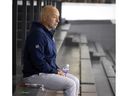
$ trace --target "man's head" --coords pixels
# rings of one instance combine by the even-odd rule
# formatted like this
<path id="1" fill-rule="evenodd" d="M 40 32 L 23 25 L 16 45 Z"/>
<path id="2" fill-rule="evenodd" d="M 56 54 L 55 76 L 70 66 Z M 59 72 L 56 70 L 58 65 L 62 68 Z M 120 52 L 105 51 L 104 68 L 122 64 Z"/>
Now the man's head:
<path id="1" fill-rule="evenodd" d="M 57 8 L 50 5 L 46 5 L 48 6 L 44 6 L 42 10 L 41 17 L 41 22 L 48 30 L 52 30 L 56 28 L 58 24 L 59 20 L 59 14 L 60 16 L 58 9 Z"/>

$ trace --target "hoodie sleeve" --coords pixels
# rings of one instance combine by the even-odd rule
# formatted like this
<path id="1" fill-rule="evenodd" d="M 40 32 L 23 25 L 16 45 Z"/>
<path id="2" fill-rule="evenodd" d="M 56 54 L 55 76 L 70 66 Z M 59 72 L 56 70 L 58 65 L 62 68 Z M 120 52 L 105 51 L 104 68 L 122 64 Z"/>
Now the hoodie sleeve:
<path id="1" fill-rule="evenodd" d="M 38 37 L 34 36 L 36 37 L 32 38 L 30 42 L 28 42 L 28 49 L 30 56 L 30 58 L 34 67 L 40 72 L 47 73 L 56 73 L 57 75 L 58 70 L 53 67 L 52 66 L 52 65 L 48 63 L 46 57 L 44 53 L 45 53 L 45 49 L 44 51 L 46 44 L 45 39 L 41 39 L 43 38 L 39 36 Z"/>

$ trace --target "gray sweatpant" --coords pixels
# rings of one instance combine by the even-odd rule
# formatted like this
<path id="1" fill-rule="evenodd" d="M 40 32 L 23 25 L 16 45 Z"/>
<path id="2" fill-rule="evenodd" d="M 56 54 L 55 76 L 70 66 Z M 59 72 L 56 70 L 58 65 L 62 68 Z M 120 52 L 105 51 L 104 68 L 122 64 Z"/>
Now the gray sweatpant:
<path id="1" fill-rule="evenodd" d="M 37 84 L 43 84 L 46 89 L 55 90 L 63 90 L 64 92 L 64 96 L 78 96 L 79 90 L 79 80 L 73 75 L 69 73 L 66 74 L 66 76 L 61 76 L 56 74 L 52 74 L 40 73 L 39 75 L 35 74 L 37 75 L 33 75 L 29 77 L 24 78 L 24 80 L 26 83 Z"/>

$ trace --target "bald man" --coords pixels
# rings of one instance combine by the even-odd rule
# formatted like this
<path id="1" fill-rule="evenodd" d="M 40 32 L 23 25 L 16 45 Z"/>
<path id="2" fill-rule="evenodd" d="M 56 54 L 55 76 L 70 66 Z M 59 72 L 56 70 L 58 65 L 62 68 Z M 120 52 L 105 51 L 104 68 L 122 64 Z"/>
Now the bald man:
<path id="1" fill-rule="evenodd" d="M 57 8 L 50 5 L 46 5 L 48 6 L 43 7 L 40 18 L 40 22 L 33 22 L 31 28 L 30 33 L 27 37 L 25 44 L 23 55 L 23 77 L 25 82 L 32 84 L 43 84 L 45 88 L 52 90 L 63 90 L 64 92 L 64 96 L 78 96 L 79 88 L 79 81 L 74 75 L 67 73 L 66 76 L 65 76 L 63 71 L 57 66 L 56 61 L 56 47 L 55 43 L 53 39 L 53 31 L 57 26 L 59 22 L 59 12 Z"/>

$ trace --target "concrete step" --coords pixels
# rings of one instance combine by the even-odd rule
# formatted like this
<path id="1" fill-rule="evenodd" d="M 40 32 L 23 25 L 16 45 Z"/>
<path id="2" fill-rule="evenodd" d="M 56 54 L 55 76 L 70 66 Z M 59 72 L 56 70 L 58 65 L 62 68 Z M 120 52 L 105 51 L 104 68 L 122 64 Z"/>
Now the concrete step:
<path id="1" fill-rule="evenodd" d="M 97 93 L 81 93 L 81 96 L 98 96 Z"/>
<path id="2" fill-rule="evenodd" d="M 47 90 L 46 96 L 64 96 L 63 91 L 57 91 L 51 90 Z M 41 94 L 38 96 L 43 96 Z"/>
<path id="3" fill-rule="evenodd" d="M 97 94 L 99 96 L 114 96 L 114 94 L 113 93 L 110 85 L 107 76 L 106 78 L 106 74 L 101 63 L 102 62 L 97 61 L 99 62 L 92 62 L 93 67 L 92 65 L 92 67 L 95 78 L 95 82 Z"/>
<path id="4" fill-rule="evenodd" d="M 102 46 L 100 43 L 96 42 L 95 44 L 97 52 L 101 57 L 103 56 L 107 56 L 106 55 Z"/>
<path id="5" fill-rule="evenodd" d="M 86 35 L 81 34 L 80 36 L 80 40 L 82 44 L 83 43 L 87 44 L 88 43 Z"/>
<path id="6" fill-rule="evenodd" d="M 112 63 L 111 65 L 112 62 L 107 59 L 106 57 L 102 57 L 101 60 L 103 67 L 108 78 L 109 77 L 115 77 L 115 73 L 112 67 Z"/>
<path id="7" fill-rule="evenodd" d="M 72 42 L 76 43 L 80 43 L 81 42 L 80 39 L 80 34 L 73 34 L 73 37 Z"/>
<path id="8" fill-rule="evenodd" d="M 91 61 L 89 60 L 82 59 L 81 62 L 81 83 L 84 84 L 94 84 L 95 82 L 93 73 L 91 63 Z"/>
<path id="9" fill-rule="evenodd" d="M 66 30 L 66 31 L 70 29 L 71 24 L 67 23 L 68 24 L 64 24 L 58 27 L 57 29 L 60 30 Z"/>
<path id="10" fill-rule="evenodd" d="M 80 58 L 83 59 L 90 59 L 89 49 L 87 44 L 83 43 L 81 44 L 80 45 L 80 54 L 81 54 Z"/>
<path id="11" fill-rule="evenodd" d="M 84 93 L 96 93 L 96 88 L 95 84 L 81 84 L 81 92 Z"/>
<path id="12" fill-rule="evenodd" d="M 91 41 L 88 42 L 89 50 L 90 54 L 91 52 L 92 58 L 96 59 L 95 58 L 98 60 L 99 60 L 101 56 L 102 57 L 106 56 L 106 54 L 101 44 L 97 42 Z"/>
<path id="13" fill-rule="evenodd" d="M 59 31 L 61 32 L 56 32 L 54 35 L 55 40 L 56 44 L 57 52 L 58 53 L 60 48 L 62 45 L 67 35 L 67 31 Z"/>
<path id="14" fill-rule="evenodd" d="M 69 69 L 71 69 L 68 71 L 72 74 L 73 74 L 78 78 L 80 78 L 80 72 L 79 68 L 80 64 L 79 66 L 80 62 L 79 64 L 80 60 L 79 47 L 80 46 L 72 46 L 72 44 L 68 45 L 66 45 L 64 44 L 61 49 L 57 56 L 57 62 L 58 66 L 62 67 L 60 68 L 64 67 L 67 63 L 68 64 L 70 65 Z"/>
<path id="15" fill-rule="evenodd" d="M 116 94 L 116 88 L 115 87 L 116 83 L 115 78 L 108 78 L 110 85 L 114 94 Z"/>

